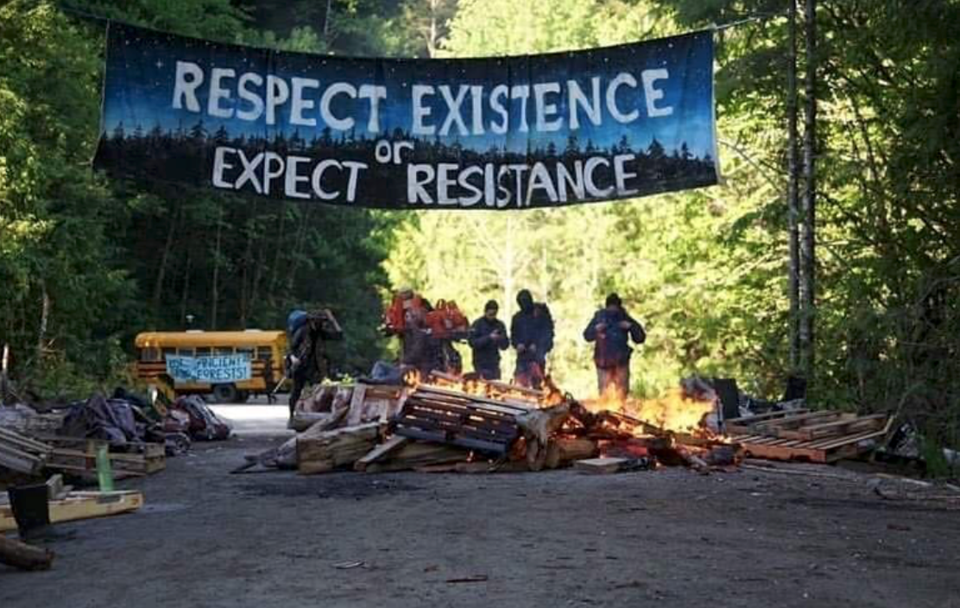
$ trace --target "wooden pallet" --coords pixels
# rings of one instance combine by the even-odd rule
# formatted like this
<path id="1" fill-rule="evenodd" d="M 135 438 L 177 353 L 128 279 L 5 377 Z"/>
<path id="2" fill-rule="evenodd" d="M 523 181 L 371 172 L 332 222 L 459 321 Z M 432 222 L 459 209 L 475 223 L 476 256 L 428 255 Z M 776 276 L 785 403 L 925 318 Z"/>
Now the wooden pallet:
<path id="1" fill-rule="evenodd" d="M 96 471 L 96 454 L 100 447 L 109 444 L 102 440 L 53 437 L 44 439 L 53 446 L 45 466 L 49 469 L 78 474 Z M 118 477 L 150 475 L 166 469 L 165 445 L 156 443 L 129 444 L 129 452 L 110 451 L 108 455 L 112 470 Z"/>
<path id="2" fill-rule="evenodd" d="M 514 415 L 529 409 L 523 407 L 457 391 L 432 387 L 419 388 L 408 397 L 401 412 L 395 420 L 395 433 L 404 437 L 452 445 L 501 455 L 507 453 L 520 432 Z"/>
<path id="3" fill-rule="evenodd" d="M 855 457 L 875 449 L 879 439 L 889 432 L 894 419 L 884 414 L 863 416 L 833 411 L 812 412 L 794 411 L 728 420 L 726 426 L 727 432 L 732 434 L 731 440 L 741 444 L 746 456 L 776 460 L 795 460 L 822 463 L 828 463 L 847 458 Z"/>

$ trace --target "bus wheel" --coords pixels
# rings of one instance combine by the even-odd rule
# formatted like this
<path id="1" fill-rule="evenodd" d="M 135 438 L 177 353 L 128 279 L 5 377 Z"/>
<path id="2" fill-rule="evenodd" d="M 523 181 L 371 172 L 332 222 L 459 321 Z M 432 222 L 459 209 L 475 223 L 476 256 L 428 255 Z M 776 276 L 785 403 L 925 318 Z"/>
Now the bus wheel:
<path id="1" fill-rule="evenodd" d="M 236 403 L 246 403 L 250 396 L 250 392 L 246 390 L 238 390 L 237 393 Z"/>
<path id="2" fill-rule="evenodd" d="M 217 403 L 235 403 L 238 399 L 239 393 L 234 384 L 218 384 L 213 386 L 213 394 Z"/>

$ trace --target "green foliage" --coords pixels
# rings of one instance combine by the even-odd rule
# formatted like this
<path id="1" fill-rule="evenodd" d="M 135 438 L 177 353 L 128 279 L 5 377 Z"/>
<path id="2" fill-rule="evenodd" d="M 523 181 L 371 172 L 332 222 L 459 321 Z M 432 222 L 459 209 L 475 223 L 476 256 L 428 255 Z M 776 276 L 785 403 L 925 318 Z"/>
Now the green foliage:
<path id="1" fill-rule="evenodd" d="M 291 307 L 331 307 L 349 330 L 337 366 L 348 371 L 367 370 L 369 361 L 379 356 L 381 345 L 376 332 L 385 273 L 380 269 L 395 218 L 372 212 L 260 201 L 155 183 L 105 180 L 89 170 L 98 132 L 104 22 L 77 16 L 93 14 L 182 34 L 218 40 L 265 44 L 305 52 L 326 52 L 327 45 L 309 24 L 294 24 L 282 37 L 250 27 L 248 14 L 227 0 L 128 2 L 70 0 L 61 5 L 69 10 L 62 14 L 52 2 L 13 2 L 0 8 L 0 282 L 7 288 L 0 304 L 0 342 L 12 345 L 14 376 L 43 394 L 81 397 L 95 386 L 108 387 L 126 369 L 118 354 L 132 351 L 132 336 L 146 329 L 182 329 L 187 313 L 195 316 L 199 328 L 282 327 Z"/>
<path id="2" fill-rule="evenodd" d="M 820 103 L 817 224 L 818 244 L 817 376 L 814 384 L 821 403 L 898 412 L 924 430 L 931 445 L 957 445 L 960 408 L 960 362 L 957 337 L 960 333 L 960 245 L 954 235 L 960 234 L 960 169 L 956 161 L 960 152 L 960 115 L 956 112 L 960 91 L 956 67 L 960 53 L 954 25 L 960 17 L 960 3 L 879 1 L 871 3 L 822 0 L 817 14 L 820 67 L 816 78 Z M 728 33 L 719 75 L 720 104 L 742 118 L 757 122 L 758 128 L 745 132 L 744 146 L 754 148 L 777 127 L 757 120 L 772 105 L 782 105 L 780 62 L 770 60 L 784 47 L 784 19 L 742 27 Z M 750 2 L 673 0 L 666 2 L 687 27 L 723 19 L 733 13 L 771 12 L 777 5 L 757 0 Z"/>
<path id="3" fill-rule="evenodd" d="M 514 294 L 524 286 L 549 303 L 557 324 L 556 346 L 549 364 L 562 387 L 584 396 L 595 392 L 591 347 L 580 337 L 584 327 L 609 291 L 618 291 L 633 314 L 648 326 L 648 343 L 634 360 L 634 391 L 654 395 L 691 373 L 734 375 L 746 380 L 747 389 L 766 391 L 784 379 L 771 371 L 780 363 L 784 304 L 777 304 L 783 273 L 782 254 L 770 245 L 777 225 L 763 209 L 779 195 L 776 168 L 756 170 L 754 157 L 731 154 L 724 148 L 723 162 L 728 178 L 727 185 L 694 193 L 651 197 L 641 201 L 506 214 L 478 212 L 442 214 L 425 213 L 403 229 L 387 266 L 394 284 L 409 283 L 432 298 L 454 298 L 474 317 L 488 297 L 501 301 L 501 316 L 508 318 L 515 309 Z M 461 2 L 443 49 L 452 56 L 479 56 L 555 51 L 634 41 L 640 36 L 657 37 L 677 30 L 665 11 L 648 2 L 534 2 L 521 4 L 486 0 Z M 731 120 L 721 124 L 721 136 L 734 142 L 758 128 L 756 120 Z"/>

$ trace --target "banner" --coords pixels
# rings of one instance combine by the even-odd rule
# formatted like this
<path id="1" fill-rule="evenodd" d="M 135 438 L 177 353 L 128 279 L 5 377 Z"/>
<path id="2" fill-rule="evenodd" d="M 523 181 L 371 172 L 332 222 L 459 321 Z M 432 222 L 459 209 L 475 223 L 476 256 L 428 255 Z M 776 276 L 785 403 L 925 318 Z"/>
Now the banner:
<path id="1" fill-rule="evenodd" d="M 229 383 L 249 380 L 252 378 L 250 358 L 246 355 L 206 356 L 194 357 L 188 356 L 166 355 L 166 362 L 167 373 L 174 379 L 175 383 L 208 383 L 212 384 Z"/>
<path id="2" fill-rule="evenodd" d="M 109 28 L 102 124 L 95 165 L 117 176 L 164 180 L 262 196 L 352 206 L 397 209 L 509 209 L 557 206 L 632 197 L 716 184 L 718 180 L 713 105 L 713 38 L 709 31 L 646 42 L 575 52 L 496 58 L 433 60 L 371 59 L 292 53 L 223 44 L 113 24 Z"/>

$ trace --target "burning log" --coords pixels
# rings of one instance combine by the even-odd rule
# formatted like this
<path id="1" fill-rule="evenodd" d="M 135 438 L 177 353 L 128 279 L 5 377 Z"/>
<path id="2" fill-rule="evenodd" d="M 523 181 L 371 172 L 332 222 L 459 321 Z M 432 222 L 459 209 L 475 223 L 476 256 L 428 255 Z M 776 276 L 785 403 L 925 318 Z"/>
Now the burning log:
<path id="1" fill-rule="evenodd" d="M 710 470 L 710 465 L 704 460 L 690 449 L 684 446 L 678 446 L 675 451 L 684 462 L 688 466 L 702 474 L 709 474 Z"/>
<path id="2" fill-rule="evenodd" d="M 524 430 L 528 437 L 535 438 L 542 446 L 546 446 L 550 437 L 557 432 L 571 415 L 569 402 L 544 409 L 531 410 L 517 414 L 515 418 L 520 428 Z"/>

